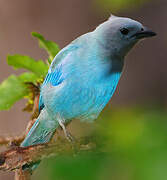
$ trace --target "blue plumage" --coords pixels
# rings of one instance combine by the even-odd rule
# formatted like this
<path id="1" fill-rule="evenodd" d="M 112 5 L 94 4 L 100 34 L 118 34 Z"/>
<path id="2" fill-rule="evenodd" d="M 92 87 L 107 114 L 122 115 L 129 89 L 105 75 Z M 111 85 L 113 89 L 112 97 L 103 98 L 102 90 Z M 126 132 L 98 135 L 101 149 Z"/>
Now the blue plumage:
<path id="1" fill-rule="evenodd" d="M 22 146 L 49 142 L 57 127 L 61 126 L 68 137 L 68 134 L 64 126 L 73 119 L 76 118 L 82 121 L 91 122 L 97 118 L 99 114 L 109 101 L 114 93 L 122 73 L 124 62 L 124 57 L 128 52 L 141 38 L 153 36 L 153 32 L 147 30 L 138 22 L 127 18 L 123 18 L 112 16 L 111 18 L 97 27 L 94 31 L 81 36 L 74 41 L 59 52 L 54 59 L 51 65 L 41 88 L 40 99 L 39 104 L 40 114 L 36 122 L 21 145 Z"/>

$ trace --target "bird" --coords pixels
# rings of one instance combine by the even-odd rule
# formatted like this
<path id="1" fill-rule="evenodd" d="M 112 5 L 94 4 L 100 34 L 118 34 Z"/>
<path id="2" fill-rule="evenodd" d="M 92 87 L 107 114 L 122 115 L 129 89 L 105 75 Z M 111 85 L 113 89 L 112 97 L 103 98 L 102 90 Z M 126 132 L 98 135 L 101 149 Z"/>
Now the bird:
<path id="1" fill-rule="evenodd" d="M 145 38 L 152 37 L 157 34 L 147 28 L 139 22 L 130 18 L 111 15 L 108 19 L 98 26 L 91 32 L 82 35 L 74 40 L 60 51 L 53 60 L 43 83 L 40 89 L 39 111 L 39 115 L 37 119 L 27 135 L 21 144 L 21 147 L 25 147 L 38 144 L 47 143 L 50 141 L 58 127 L 62 128 L 66 137 L 70 140 L 72 140 L 72 135 L 66 130 L 66 125 L 74 119 L 78 119 L 83 122 L 94 122 L 94 121 L 110 100 L 115 91 L 123 71 L 124 65 L 124 60 L 129 51 L 133 48 L 136 43 Z"/>

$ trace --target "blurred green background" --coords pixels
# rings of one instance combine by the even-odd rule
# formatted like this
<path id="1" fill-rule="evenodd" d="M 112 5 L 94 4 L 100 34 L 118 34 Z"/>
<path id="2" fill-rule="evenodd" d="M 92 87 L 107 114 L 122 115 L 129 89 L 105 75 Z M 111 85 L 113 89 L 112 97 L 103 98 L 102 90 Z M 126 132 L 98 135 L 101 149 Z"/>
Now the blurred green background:
<path id="1" fill-rule="evenodd" d="M 97 143 L 97 148 L 94 152 L 84 153 L 80 153 L 73 157 L 67 156 L 51 157 L 42 161 L 39 167 L 35 172 L 32 179 L 49 180 L 105 180 L 163 180 L 167 179 L 167 115 L 166 107 L 167 103 L 167 73 L 166 69 L 167 65 L 166 57 L 167 37 L 167 25 L 166 21 L 167 15 L 167 0 L 161 0 L 72 0 L 68 1 L 50 0 L 46 1 L 40 0 L 17 0 L 13 1 L 9 0 L 0 0 L 0 25 L 1 23 L 0 34 L 1 45 L 0 52 L 0 82 L 9 75 L 14 72 L 7 66 L 5 59 L 7 54 L 14 54 L 18 53 L 32 56 L 37 59 L 44 59 L 48 56 L 44 52 L 36 46 L 36 42 L 31 39 L 30 32 L 34 31 L 42 33 L 45 37 L 58 43 L 61 48 L 80 35 L 92 30 L 99 24 L 109 17 L 111 13 L 122 16 L 127 16 L 140 21 L 151 28 L 158 33 L 157 37 L 140 43 L 128 56 L 127 59 L 124 72 L 116 92 L 111 101 L 94 124 L 81 123 L 76 120 L 70 124 L 69 130 L 76 138 L 80 137 L 89 136 Z M 21 111 L 25 101 L 17 103 L 10 111 L 0 112 L 0 134 L 5 135 L 9 134 L 16 135 L 20 134 L 24 129 L 29 119 L 29 115 Z M 6 173 L 0 172 L 0 179 L 9 180 L 13 180 L 13 173 Z M 17 73 L 21 73 L 20 69 Z"/>
<path id="2" fill-rule="evenodd" d="M 62 156 L 54 158 L 52 157 L 43 161 L 38 169 L 33 176 L 33 179 L 50 180 L 58 179 L 61 180 L 72 180 L 76 179 L 85 180 L 111 180 L 163 180 L 167 178 L 167 123 L 166 119 L 167 113 L 163 110 L 156 107 L 152 109 L 139 108 L 129 108 L 106 110 L 99 118 L 95 125 L 75 125 L 73 132 L 75 132 L 75 128 L 79 128 L 82 133 L 82 136 L 86 135 L 90 136 L 91 134 L 96 139 L 97 145 L 96 151 L 88 153 L 80 153 L 73 157 L 67 156 Z"/>

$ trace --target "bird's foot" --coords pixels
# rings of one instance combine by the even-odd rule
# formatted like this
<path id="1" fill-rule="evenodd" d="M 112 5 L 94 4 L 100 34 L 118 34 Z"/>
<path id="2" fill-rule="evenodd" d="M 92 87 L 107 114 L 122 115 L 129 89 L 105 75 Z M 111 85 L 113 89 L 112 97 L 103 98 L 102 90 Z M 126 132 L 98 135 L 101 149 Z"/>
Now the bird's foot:
<path id="1" fill-rule="evenodd" d="M 63 122 L 59 117 L 58 120 L 58 121 L 61 128 L 63 129 L 64 133 L 64 134 L 66 138 L 69 142 L 74 143 L 75 142 L 75 138 L 71 135 L 72 134 L 68 132 Z"/>
<path id="2" fill-rule="evenodd" d="M 67 131 L 64 131 L 65 136 L 69 142 L 74 143 L 76 142 L 75 138 L 71 135 L 71 133 L 66 130 Z"/>

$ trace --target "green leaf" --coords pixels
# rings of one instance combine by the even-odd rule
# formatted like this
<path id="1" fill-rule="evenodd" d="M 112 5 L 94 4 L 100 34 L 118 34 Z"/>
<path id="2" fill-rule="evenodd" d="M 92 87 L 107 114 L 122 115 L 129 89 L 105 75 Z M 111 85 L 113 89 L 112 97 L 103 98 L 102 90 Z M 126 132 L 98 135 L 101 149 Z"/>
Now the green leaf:
<path id="1" fill-rule="evenodd" d="M 45 76 L 48 70 L 48 65 L 46 64 L 41 60 L 37 61 L 32 58 L 28 56 L 19 55 L 15 54 L 17 55 L 11 55 L 13 56 L 9 55 L 7 58 L 7 60 L 8 64 L 12 66 L 17 69 L 19 68 L 23 68 L 28 70 L 34 73 L 38 76 L 41 77 L 41 76 Z"/>
<path id="2" fill-rule="evenodd" d="M 24 73 L 19 76 L 18 77 L 19 80 L 23 83 L 30 82 L 34 83 L 40 78 L 33 73 L 29 73 L 27 72 L 25 73 Z"/>
<path id="3" fill-rule="evenodd" d="M 45 38 L 40 34 L 36 32 L 32 32 L 32 36 L 37 38 L 39 40 L 39 44 L 40 48 L 44 48 L 48 53 L 51 59 L 52 60 L 59 51 L 60 50 L 58 46 L 55 42 L 47 40 L 45 40 Z"/>
<path id="4" fill-rule="evenodd" d="M 9 110 L 15 102 L 23 98 L 23 97 L 28 95 L 29 91 L 25 84 L 23 83 L 28 82 L 35 82 L 38 78 L 35 74 L 31 73 L 24 73 L 19 76 L 18 77 L 14 75 L 9 76 L 9 77 L 0 84 L 0 110 Z"/>

